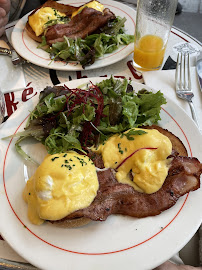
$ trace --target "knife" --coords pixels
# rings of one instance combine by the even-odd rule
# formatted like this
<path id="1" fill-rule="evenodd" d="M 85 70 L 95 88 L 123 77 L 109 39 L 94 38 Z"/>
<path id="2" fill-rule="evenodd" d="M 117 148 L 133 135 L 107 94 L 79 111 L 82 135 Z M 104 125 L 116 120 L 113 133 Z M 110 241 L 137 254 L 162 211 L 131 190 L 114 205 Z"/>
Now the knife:
<path id="1" fill-rule="evenodd" d="M 3 39 L 10 49 L 6 48 L 4 48 L 0 47 L 0 54 L 7 55 L 11 57 L 11 62 L 12 60 L 13 65 L 17 66 L 17 65 L 26 63 L 27 61 L 18 54 L 10 43 L 6 35 L 5 33 L 2 37 L 2 41 Z"/>
<path id="2" fill-rule="evenodd" d="M 3 48 L 5 47 L 0 47 L 0 55 L 6 55 L 11 57 L 11 62 L 12 60 L 13 65 L 17 65 L 25 63 L 26 61 L 18 55 L 15 51 L 16 50 L 11 49 Z"/>
<path id="3" fill-rule="evenodd" d="M 196 67 L 198 78 L 199 83 L 201 91 L 202 91 L 202 51 L 200 51 L 200 52 L 196 59 Z"/>

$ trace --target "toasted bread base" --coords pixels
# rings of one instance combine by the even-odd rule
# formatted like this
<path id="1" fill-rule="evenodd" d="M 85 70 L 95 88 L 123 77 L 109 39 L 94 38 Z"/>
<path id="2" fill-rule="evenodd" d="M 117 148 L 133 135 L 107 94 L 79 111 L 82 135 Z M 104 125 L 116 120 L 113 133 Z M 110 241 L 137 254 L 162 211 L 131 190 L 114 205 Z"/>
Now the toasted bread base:
<path id="1" fill-rule="evenodd" d="M 69 220 L 64 220 L 64 221 L 62 220 L 57 222 L 57 221 L 53 223 L 49 222 L 48 223 L 54 226 L 66 228 L 75 228 L 80 227 L 86 225 L 92 221 L 91 219 L 83 217 L 84 218 L 80 218 Z"/>
<path id="2" fill-rule="evenodd" d="M 168 130 L 156 125 L 151 125 L 153 126 L 141 127 L 144 128 L 151 129 L 155 129 L 159 131 L 162 134 L 168 137 L 170 140 L 172 144 L 172 148 L 179 153 L 179 156 L 188 156 L 187 150 L 186 149 L 184 145 L 180 139 L 172 133 L 169 131 Z"/>
<path id="3" fill-rule="evenodd" d="M 27 33 L 29 37 L 36 41 L 40 43 L 42 42 L 42 40 L 41 36 L 36 36 L 35 32 L 34 32 L 28 22 L 27 22 L 25 26 L 26 33 Z"/>

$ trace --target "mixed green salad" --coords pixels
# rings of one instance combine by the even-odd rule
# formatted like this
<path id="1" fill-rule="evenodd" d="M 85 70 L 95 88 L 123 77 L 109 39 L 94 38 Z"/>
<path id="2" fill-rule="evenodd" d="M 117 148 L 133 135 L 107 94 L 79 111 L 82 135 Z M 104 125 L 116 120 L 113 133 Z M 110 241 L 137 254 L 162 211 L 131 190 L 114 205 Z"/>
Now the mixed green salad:
<path id="1" fill-rule="evenodd" d="M 129 35 L 125 33 L 124 25 L 126 18 L 122 18 L 118 16 L 113 20 L 109 21 L 105 26 L 101 28 L 95 33 L 88 36 L 84 39 L 79 38 L 75 39 L 69 38 L 64 36 L 64 42 L 57 42 L 48 47 L 45 36 L 42 37 L 42 43 L 37 47 L 43 49 L 49 53 L 52 60 L 63 60 L 67 62 L 71 62 L 73 61 L 80 62 L 83 68 L 94 63 L 96 59 L 103 56 L 104 54 L 111 53 L 116 50 L 117 50 L 120 45 L 127 45 L 134 42 L 134 35 Z M 46 23 L 47 27 L 56 23 L 54 19 Z"/>
<path id="2" fill-rule="evenodd" d="M 121 80 L 112 77 L 102 81 L 95 85 L 90 82 L 86 85 L 86 89 L 81 88 L 69 89 L 66 85 L 62 86 L 46 87 L 40 94 L 38 103 L 30 114 L 29 118 L 26 125 L 25 130 L 14 135 L 19 137 L 16 143 L 16 150 L 26 159 L 30 160 L 30 157 L 25 154 L 20 145 L 20 142 L 28 137 L 33 137 L 45 145 L 47 151 L 51 154 L 63 152 L 74 149 L 84 152 L 89 147 L 98 145 L 102 143 L 113 134 L 117 133 L 121 136 L 125 136 L 124 132 L 129 129 L 132 129 L 127 135 L 130 141 L 130 135 L 136 134 L 133 128 L 141 126 L 156 124 L 160 118 L 160 113 L 161 105 L 167 103 L 161 91 L 154 93 L 143 89 L 135 93 L 133 88 L 129 81 L 125 79 Z"/>

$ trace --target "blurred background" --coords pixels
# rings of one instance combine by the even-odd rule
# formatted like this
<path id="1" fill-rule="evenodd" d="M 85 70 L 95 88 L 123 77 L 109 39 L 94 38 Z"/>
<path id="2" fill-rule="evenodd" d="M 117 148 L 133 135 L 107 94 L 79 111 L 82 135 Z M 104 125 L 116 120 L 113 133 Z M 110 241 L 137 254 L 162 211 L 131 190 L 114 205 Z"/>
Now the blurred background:
<path id="1" fill-rule="evenodd" d="M 179 0 L 175 18 L 174 21 L 174 26 L 184 31 L 201 42 L 202 42 L 202 0 Z M 137 0 L 117 0 L 117 1 L 125 3 L 129 3 L 129 5 L 133 6 L 133 7 L 137 5 Z"/>
<path id="2" fill-rule="evenodd" d="M 202 0 L 179 0 L 178 3 L 181 4 L 182 8 L 182 12 L 179 14 L 175 16 L 174 25 L 175 26 L 182 30 L 183 30 L 200 41 L 201 43 L 202 41 Z"/>

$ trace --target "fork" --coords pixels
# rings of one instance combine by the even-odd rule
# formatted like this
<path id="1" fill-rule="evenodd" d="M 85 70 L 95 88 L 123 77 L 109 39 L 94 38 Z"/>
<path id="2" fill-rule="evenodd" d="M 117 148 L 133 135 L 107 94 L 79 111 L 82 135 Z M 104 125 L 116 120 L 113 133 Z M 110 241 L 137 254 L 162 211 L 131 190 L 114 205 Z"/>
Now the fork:
<path id="1" fill-rule="evenodd" d="M 194 96 L 191 85 L 190 66 L 190 60 L 189 53 L 187 52 L 183 53 L 178 53 L 177 63 L 176 70 L 175 79 L 176 93 L 178 97 L 188 102 L 191 110 L 192 117 L 198 127 L 199 127 L 195 110 L 192 100 L 192 99 Z"/>

